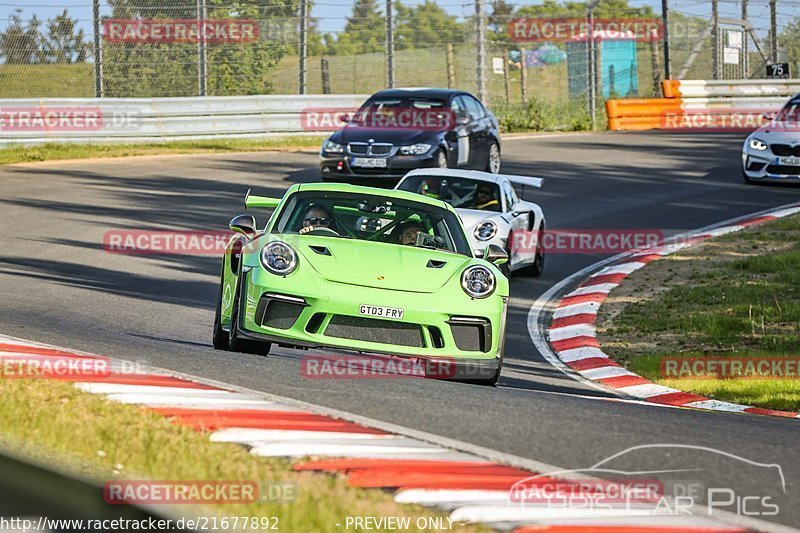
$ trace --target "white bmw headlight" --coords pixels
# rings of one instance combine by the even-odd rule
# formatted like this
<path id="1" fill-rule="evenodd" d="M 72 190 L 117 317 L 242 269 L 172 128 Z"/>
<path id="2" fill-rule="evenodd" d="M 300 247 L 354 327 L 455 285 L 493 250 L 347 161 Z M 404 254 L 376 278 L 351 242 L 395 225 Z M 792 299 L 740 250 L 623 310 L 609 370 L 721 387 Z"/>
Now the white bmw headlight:
<path id="1" fill-rule="evenodd" d="M 322 151 L 328 153 L 343 153 L 344 151 L 343 146 L 330 140 L 326 140 L 323 144 Z"/>
<path id="2" fill-rule="evenodd" d="M 749 147 L 754 150 L 763 151 L 767 149 L 767 144 L 759 139 L 755 138 L 751 138 L 749 142 Z"/>
<path id="3" fill-rule="evenodd" d="M 494 291 L 496 284 L 496 280 L 494 274 L 486 267 L 479 265 L 474 265 L 465 269 L 461 276 L 461 284 L 463 289 L 466 294 L 473 298 L 480 299 L 490 296 Z"/>
<path id="4" fill-rule="evenodd" d="M 478 241 L 486 241 L 492 239 L 496 235 L 498 227 L 493 221 L 485 221 L 476 226 L 474 231 L 474 235 Z"/>
<path id="5" fill-rule="evenodd" d="M 261 262 L 265 269 L 274 274 L 282 276 L 288 275 L 296 269 L 298 261 L 297 255 L 293 248 L 286 243 L 281 241 L 271 241 L 262 248 L 260 255 Z"/>
<path id="6" fill-rule="evenodd" d="M 400 154 L 405 155 L 421 155 L 426 153 L 430 150 L 431 146 L 430 144 L 418 143 L 420 144 L 416 144 L 407 146 L 401 146 L 399 150 Z"/>

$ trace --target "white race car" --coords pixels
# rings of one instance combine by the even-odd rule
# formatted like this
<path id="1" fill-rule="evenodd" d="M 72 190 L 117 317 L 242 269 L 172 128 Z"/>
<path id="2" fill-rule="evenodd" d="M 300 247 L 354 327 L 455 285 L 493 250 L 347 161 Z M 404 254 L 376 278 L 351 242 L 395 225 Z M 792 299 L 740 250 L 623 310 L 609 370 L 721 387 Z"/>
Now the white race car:
<path id="1" fill-rule="evenodd" d="M 539 205 L 519 199 L 513 186 L 540 188 L 544 180 L 535 177 L 495 174 L 477 171 L 440 168 L 427 168 L 414 170 L 406 174 L 395 188 L 441 199 L 455 207 L 463 222 L 471 241 L 471 245 L 476 256 L 482 256 L 488 244 L 495 244 L 506 250 L 510 260 L 501 268 L 508 277 L 512 271 L 538 277 L 544 270 L 545 250 L 540 244 L 544 241 L 545 217 Z"/>

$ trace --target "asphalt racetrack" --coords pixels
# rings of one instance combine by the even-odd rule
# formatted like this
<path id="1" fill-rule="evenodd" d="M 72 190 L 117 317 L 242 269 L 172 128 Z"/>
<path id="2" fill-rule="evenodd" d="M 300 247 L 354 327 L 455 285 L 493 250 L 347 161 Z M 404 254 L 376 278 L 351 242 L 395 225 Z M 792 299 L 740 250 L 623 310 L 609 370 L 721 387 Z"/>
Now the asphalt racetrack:
<path id="1" fill-rule="evenodd" d="M 758 517 L 800 527 L 800 465 L 797 458 L 800 421 L 767 417 L 693 411 L 609 400 L 605 393 L 567 377 L 544 361 L 532 344 L 526 323 L 532 302 L 555 283 L 604 256 L 581 254 L 549 254 L 543 278 L 513 278 L 504 370 L 497 388 L 421 379 L 310 380 L 301 374 L 300 363 L 306 352 L 276 348 L 268 358 L 213 350 L 210 343 L 220 257 L 207 255 L 126 255 L 106 253 L 102 244 L 105 231 L 151 229 L 226 230 L 229 219 L 243 211 L 243 195 L 250 186 L 255 194 L 280 196 L 291 183 L 318 180 L 316 153 L 262 153 L 176 156 L 45 163 L 0 167 L 0 288 L 0 333 L 145 363 L 321 405 L 566 468 L 586 468 L 611 455 L 641 444 L 687 444 L 712 448 L 747 459 L 749 463 L 713 452 L 640 450 L 626 455 L 617 465 L 629 469 L 654 466 L 693 469 L 683 477 L 735 488 L 737 495 L 772 494 L 780 507 L 779 515 Z M 799 200 L 800 188 L 744 185 L 740 175 L 741 135 L 648 133 L 575 134 L 508 139 L 503 144 L 503 172 L 545 177 L 545 186 L 524 196 L 542 205 L 550 228 L 688 230 Z M 774 470 L 753 463 L 780 464 L 786 482 L 785 494 Z"/>

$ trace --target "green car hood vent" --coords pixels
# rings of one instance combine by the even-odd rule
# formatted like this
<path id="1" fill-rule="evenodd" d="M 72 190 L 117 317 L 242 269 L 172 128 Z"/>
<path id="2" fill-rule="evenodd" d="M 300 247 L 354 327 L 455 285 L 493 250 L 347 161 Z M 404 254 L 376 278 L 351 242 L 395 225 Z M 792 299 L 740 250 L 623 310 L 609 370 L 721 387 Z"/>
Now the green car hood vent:
<path id="1" fill-rule="evenodd" d="M 297 236 L 298 244 L 305 244 L 295 248 L 301 251 L 304 261 L 310 264 L 324 279 L 333 282 L 393 290 L 428 293 L 435 292 L 448 283 L 470 258 L 456 254 L 415 247 L 371 242 L 360 240 L 312 236 Z"/>

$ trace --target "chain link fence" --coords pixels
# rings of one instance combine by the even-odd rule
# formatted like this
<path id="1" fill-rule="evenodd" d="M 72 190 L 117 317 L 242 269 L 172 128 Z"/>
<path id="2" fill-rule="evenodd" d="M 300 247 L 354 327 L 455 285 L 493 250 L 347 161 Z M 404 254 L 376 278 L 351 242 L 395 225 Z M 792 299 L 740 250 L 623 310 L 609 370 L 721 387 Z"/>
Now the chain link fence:
<path id="1" fill-rule="evenodd" d="M 34 0 L 27 4 L 0 3 L 0 97 L 147 97 L 266 94 L 367 94 L 389 86 L 457 87 L 471 91 L 492 105 L 508 129 L 582 128 L 590 125 L 592 112 L 606 98 L 660 96 L 659 82 L 666 77 L 715 79 L 764 78 L 768 64 L 787 62 L 796 76 L 800 60 L 800 0 L 664 0 L 669 9 L 664 13 L 661 0 L 602 0 L 587 4 L 549 1 L 537 4 L 503 0 L 426 0 L 420 3 L 402 3 L 396 0 L 355 0 L 350 6 L 323 0 Z"/>

